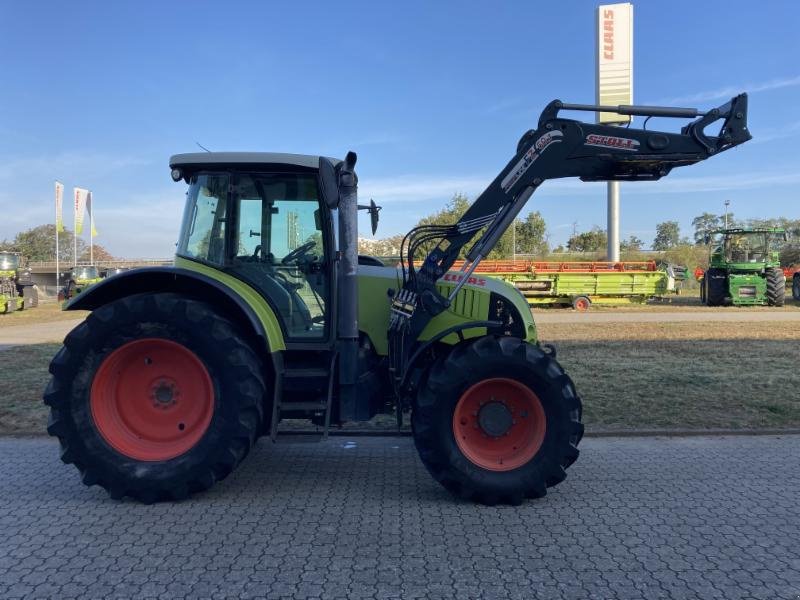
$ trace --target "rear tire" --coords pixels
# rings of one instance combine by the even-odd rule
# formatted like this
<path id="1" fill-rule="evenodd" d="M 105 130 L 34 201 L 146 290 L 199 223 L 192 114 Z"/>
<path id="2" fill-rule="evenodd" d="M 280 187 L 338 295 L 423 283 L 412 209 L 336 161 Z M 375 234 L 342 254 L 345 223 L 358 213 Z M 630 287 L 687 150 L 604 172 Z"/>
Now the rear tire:
<path id="1" fill-rule="evenodd" d="M 547 488 L 559 484 L 566 476 L 566 469 L 577 459 L 579 452 L 577 447 L 583 434 L 580 400 L 570 379 L 556 361 L 539 347 L 516 338 L 487 336 L 453 349 L 447 357 L 434 363 L 415 400 L 412 415 L 412 426 L 415 444 L 423 464 L 434 478 L 453 494 L 487 504 L 503 503 L 518 504 L 525 498 L 544 497 Z M 487 431 L 482 420 L 468 403 L 479 401 L 481 414 L 485 405 L 503 405 L 512 410 L 506 418 L 514 420 L 505 433 L 482 435 Z M 483 429 L 476 431 L 479 421 Z M 486 395 L 485 400 L 474 396 Z"/>
<path id="2" fill-rule="evenodd" d="M 261 362 L 237 327 L 207 304 L 170 293 L 133 295 L 97 309 L 65 338 L 64 346 L 50 364 L 51 380 L 43 398 L 51 410 L 48 433 L 59 438 L 63 462 L 77 466 L 86 485 L 101 485 L 114 499 L 128 495 L 146 503 L 179 499 L 208 488 L 231 473 L 252 447 L 263 423 L 265 384 Z"/>
<path id="3" fill-rule="evenodd" d="M 725 302 L 728 292 L 728 281 L 727 276 L 724 270 L 717 268 L 709 268 L 706 272 L 704 279 L 706 287 L 705 296 L 707 306 L 722 306 Z"/>
<path id="4" fill-rule="evenodd" d="M 800 274 L 795 274 L 793 278 L 792 294 L 795 301 L 800 301 Z"/>
<path id="5" fill-rule="evenodd" d="M 785 302 L 785 276 L 781 268 L 770 268 L 766 270 L 766 292 L 767 304 L 771 306 L 782 307 Z"/>

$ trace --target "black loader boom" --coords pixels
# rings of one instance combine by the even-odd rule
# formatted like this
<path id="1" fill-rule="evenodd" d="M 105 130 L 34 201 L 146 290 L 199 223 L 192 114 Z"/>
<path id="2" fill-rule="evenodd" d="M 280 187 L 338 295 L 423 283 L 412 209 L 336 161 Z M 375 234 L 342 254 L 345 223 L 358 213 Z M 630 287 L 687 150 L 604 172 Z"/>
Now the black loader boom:
<path id="1" fill-rule="evenodd" d="M 434 316 L 445 310 L 482 258 L 489 253 L 537 188 L 548 179 L 577 177 L 584 181 L 655 181 L 667 175 L 673 168 L 693 164 L 752 139 L 747 127 L 747 94 L 740 94 L 721 106 L 705 112 L 696 109 L 652 106 L 611 106 L 568 104 L 555 99 L 543 110 L 536 129 L 526 132 L 519 141 L 515 156 L 470 207 L 457 223 L 448 226 L 426 225 L 411 230 L 404 239 L 401 254 L 403 269 L 403 287 L 394 295 L 389 332 L 392 368 L 398 381 L 402 379 L 408 360 L 420 333 Z M 647 119 L 642 129 L 582 122 L 558 116 L 562 110 L 606 112 L 648 117 L 696 118 L 677 133 L 646 130 Z M 478 232 L 483 232 L 468 251 L 459 282 L 447 298 L 436 291 L 436 282 L 452 267 L 462 250 Z M 722 126 L 715 135 L 708 133 L 707 128 L 720 121 Z M 420 259 L 418 253 L 428 249 L 428 254 Z"/>

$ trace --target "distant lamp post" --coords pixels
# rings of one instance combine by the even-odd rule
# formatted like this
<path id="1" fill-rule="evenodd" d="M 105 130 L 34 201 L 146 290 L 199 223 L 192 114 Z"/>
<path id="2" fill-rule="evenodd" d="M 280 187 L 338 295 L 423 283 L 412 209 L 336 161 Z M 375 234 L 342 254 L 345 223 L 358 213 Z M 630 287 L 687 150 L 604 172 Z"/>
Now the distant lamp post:
<path id="1" fill-rule="evenodd" d="M 724 216 L 725 226 L 726 230 L 728 227 L 728 208 L 730 204 L 730 200 L 725 200 L 724 202 L 725 208 L 725 212 Z"/>

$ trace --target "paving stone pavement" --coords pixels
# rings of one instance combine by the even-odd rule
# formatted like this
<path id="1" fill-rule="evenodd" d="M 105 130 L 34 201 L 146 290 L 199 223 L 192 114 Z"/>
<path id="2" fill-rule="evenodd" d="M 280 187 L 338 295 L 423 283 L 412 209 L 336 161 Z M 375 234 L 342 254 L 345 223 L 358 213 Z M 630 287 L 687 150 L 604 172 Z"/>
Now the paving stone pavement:
<path id="1" fill-rule="evenodd" d="M 33 598 L 498 598 L 651 599 L 655 598 L 800 599 L 800 436 L 775 437 L 586 439 L 567 480 L 544 498 L 518 507 L 484 507 L 453 499 L 425 473 L 408 438 L 336 438 L 321 444 L 274 444 L 263 439 L 236 473 L 210 491 L 181 503 L 147 506 L 109 499 L 100 488 L 84 488 L 75 470 L 60 463 L 55 442 L 44 439 L 0 439 L 0 599 Z"/>

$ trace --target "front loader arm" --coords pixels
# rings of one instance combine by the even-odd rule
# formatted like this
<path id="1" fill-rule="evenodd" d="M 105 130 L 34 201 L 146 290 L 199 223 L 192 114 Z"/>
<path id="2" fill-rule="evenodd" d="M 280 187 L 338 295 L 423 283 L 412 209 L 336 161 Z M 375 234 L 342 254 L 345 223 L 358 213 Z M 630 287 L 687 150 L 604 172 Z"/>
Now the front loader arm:
<path id="1" fill-rule="evenodd" d="M 741 94 L 723 105 L 704 113 L 692 108 L 574 105 L 555 100 L 544 109 L 535 130 L 528 131 L 519 141 L 516 154 L 456 223 L 448 226 L 429 225 L 415 228 L 405 237 L 401 252 L 404 286 L 393 299 L 389 338 L 401 335 L 413 343 L 432 317 L 444 310 L 482 258 L 489 253 L 534 192 L 545 180 L 575 176 L 584 181 L 655 181 L 668 174 L 673 168 L 693 164 L 751 139 L 747 126 L 747 94 Z M 561 110 L 605 112 L 651 117 L 697 118 L 676 133 L 590 123 L 558 117 Z M 435 290 L 435 283 L 457 260 L 462 250 L 479 232 L 483 232 L 468 251 L 461 280 L 447 299 Z M 707 127 L 720 120 L 721 127 L 716 135 L 706 133 Z M 418 269 L 416 253 L 429 250 Z"/>

